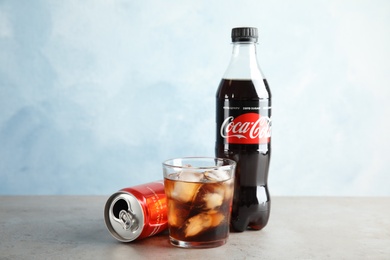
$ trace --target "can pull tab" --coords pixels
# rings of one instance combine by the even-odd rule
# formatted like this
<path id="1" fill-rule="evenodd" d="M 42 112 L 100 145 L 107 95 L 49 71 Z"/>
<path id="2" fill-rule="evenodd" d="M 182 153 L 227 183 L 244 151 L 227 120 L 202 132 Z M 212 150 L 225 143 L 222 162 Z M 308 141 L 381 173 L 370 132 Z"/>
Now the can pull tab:
<path id="1" fill-rule="evenodd" d="M 118 223 L 120 224 L 123 229 L 123 230 L 128 231 L 134 232 L 138 230 L 139 228 L 139 221 L 137 218 L 136 214 L 132 210 L 130 202 L 122 198 L 121 198 L 116 201 L 112 207 L 112 213 L 114 217 L 113 219 Z"/>
<path id="2" fill-rule="evenodd" d="M 132 232 L 136 231 L 138 229 L 139 225 L 136 217 L 129 211 L 122 209 L 119 213 L 119 217 L 120 223 L 121 223 L 124 230 L 129 230 Z"/>

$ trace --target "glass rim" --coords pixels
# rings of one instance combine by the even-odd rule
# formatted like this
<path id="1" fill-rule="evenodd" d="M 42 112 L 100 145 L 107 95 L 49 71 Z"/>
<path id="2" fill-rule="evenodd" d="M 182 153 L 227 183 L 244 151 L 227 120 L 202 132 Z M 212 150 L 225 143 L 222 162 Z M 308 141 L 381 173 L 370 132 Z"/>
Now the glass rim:
<path id="1" fill-rule="evenodd" d="M 229 167 L 236 167 L 237 163 L 233 160 L 232 159 L 216 157 L 198 156 L 192 156 L 188 157 L 179 157 L 168 159 L 162 162 L 163 166 L 175 168 L 186 169 L 211 169 Z M 178 165 L 174 165 L 173 162 L 175 160 L 203 160 L 214 160 L 226 162 L 228 163 L 225 165 L 217 166 L 219 165 L 209 166 L 198 166 Z M 170 162 L 172 163 L 167 163 Z"/>

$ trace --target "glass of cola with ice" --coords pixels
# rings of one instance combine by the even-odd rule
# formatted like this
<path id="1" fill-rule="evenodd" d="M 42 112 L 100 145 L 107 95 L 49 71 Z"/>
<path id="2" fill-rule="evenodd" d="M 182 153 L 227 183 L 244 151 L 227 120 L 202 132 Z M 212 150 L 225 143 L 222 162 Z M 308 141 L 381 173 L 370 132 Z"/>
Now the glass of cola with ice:
<path id="1" fill-rule="evenodd" d="M 229 235 L 229 227 L 230 217 L 234 187 L 234 177 L 236 162 L 229 159 L 206 157 L 185 157 L 167 160 L 163 163 L 163 167 L 165 191 L 167 198 L 167 207 L 169 236 L 171 244 L 178 247 L 189 248 L 203 248 L 220 246 L 226 243 Z"/>

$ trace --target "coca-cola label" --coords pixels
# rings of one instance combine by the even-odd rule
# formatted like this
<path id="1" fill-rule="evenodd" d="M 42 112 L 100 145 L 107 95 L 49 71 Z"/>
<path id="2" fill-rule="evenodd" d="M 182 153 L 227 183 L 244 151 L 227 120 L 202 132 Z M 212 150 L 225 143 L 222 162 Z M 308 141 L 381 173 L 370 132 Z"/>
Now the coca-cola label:
<path id="1" fill-rule="evenodd" d="M 268 143 L 271 136 L 271 122 L 270 118 L 256 113 L 246 113 L 235 118 L 232 116 L 226 118 L 222 124 L 220 128 L 220 135 L 226 139 L 227 143 L 244 144 L 251 144 Z"/>
<path id="2" fill-rule="evenodd" d="M 231 101 L 219 102 L 219 112 L 217 118 L 217 127 L 218 135 L 217 140 L 230 144 L 265 144 L 270 142 L 272 126 L 271 115 L 271 108 L 268 100 L 264 101 Z"/>

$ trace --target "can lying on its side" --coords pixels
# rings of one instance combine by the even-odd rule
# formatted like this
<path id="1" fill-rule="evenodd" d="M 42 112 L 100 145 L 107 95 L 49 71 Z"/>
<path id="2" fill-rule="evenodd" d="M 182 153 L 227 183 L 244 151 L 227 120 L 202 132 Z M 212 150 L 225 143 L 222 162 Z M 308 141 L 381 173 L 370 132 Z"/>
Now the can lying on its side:
<path id="1" fill-rule="evenodd" d="M 111 195 L 108 199 L 105 206 L 104 213 L 105 224 L 113 237 L 122 242 L 129 242 L 138 239 L 140 239 L 154 235 L 166 229 L 167 227 L 167 204 L 163 181 L 157 181 L 131 187 L 125 188 Z"/>

